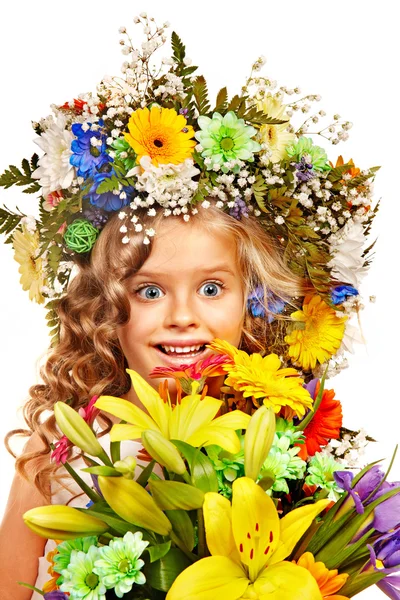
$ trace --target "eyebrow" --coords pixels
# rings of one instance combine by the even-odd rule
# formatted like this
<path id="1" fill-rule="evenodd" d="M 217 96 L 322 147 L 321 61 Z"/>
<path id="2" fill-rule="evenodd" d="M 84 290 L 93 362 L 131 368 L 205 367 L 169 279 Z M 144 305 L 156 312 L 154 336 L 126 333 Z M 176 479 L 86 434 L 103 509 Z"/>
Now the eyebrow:
<path id="1" fill-rule="evenodd" d="M 225 272 L 235 277 L 235 273 L 230 269 L 228 265 L 224 264 L 220 264 L 222 265 L 217 265 L 212 267 L 202 268 L 197 270 L 198 273 L 203 273 L 205 274 L 219 272 Z M 165 271 L 159 272 L 155 272 L 138 270 L 132 277 L 141 276 L 148 278 L 158 277 L 168 275 Z"/>

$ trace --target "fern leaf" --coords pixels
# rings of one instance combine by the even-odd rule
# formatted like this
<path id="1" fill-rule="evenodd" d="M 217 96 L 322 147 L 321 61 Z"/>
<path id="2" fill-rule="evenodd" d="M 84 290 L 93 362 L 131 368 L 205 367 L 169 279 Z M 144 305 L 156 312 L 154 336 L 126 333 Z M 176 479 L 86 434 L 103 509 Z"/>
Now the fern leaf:
<path id="1" fill-rule="evenodd" d="M 254 183 L 252 187 L 253 194 L 259 208 L 262 212 L 269 213 L 270 211 L 266 208 L 265 199 L 266 199 L 267 185 L 262 175 L 258 174 Z"/>
<path id="2" fill-rule="evenodd" d="M 227 112 L 231 111 L 235 111 L 234 112 L 237 110 L 241 103 L 241 97 L 237 95 L 235 95 L 231 100 L 227 107 Z"/>
<path id="3" fill-rule="evenodd" d="M 6 189 L 14 185 L 21 186 L 31 186 L 26 190 L 22 190 L 26 193 L 32 193 L 37 191 L 41 188 L 39 182 L 32 177 L 32 170 L 28 160 L 24 159 L 22 162 L 22 171 L 14 165 L 9 166 L 0 177 L 0 186 Z M 33 156 L 31 160 L 33 165 L 35 162 Z"/>
<path id="4" fill-rule="evenodd" d="M 176 32 L 172 32 L 171 39 L 171 44 L 173 52 L 173 59 L 178 63 L 182 63 L 183 60 L 186 54 L 186 50 L 184 45 L 179 37 Z"/>
<path id="5" fill-rule="evenodd" d="M 228 104 L 228 95 L 227 88 L 223 87 L 218 93 L 217 95 L 215 109 L 214 107 L 213 112 L 217 112 L 222 114 L 226 113 Z"/>
<path id="6" fill-rule="evenodd" d="M 195 101 L 195 105 L 199 115 L 205 115 L 209 113 L 211 109 L 208 98 L 208 90 L 206 81 L 203 75 L 199 75 L 195 80 L 193 84 L 193 93 Z"/>
<path id="7" fill-rule="evenodd" d="M 18 213 L 11 211 L 6 207 L 4 205 L 4 208 L 0 208 L 0 234 L 4 233 L 8 235 L 18 227 L 22 218 L 27 215 L 20 212 L 17 207 Z M 12 241 L 12 235 L 10 242 L 7 239 L 5 243 L 9 243 Z"/>

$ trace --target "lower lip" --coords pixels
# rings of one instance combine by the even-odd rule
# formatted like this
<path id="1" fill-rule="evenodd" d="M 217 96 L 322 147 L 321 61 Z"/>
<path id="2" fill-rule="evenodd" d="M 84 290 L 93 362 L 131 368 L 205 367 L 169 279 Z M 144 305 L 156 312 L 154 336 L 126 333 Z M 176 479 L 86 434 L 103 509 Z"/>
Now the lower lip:
<path id="1" fill-rule="evenodd" d="M 205 358 L 210 352 L 209 348 L 205 348 L 205 350 L 198 352 L 189 357 L 182 354 L 178 354 L 174 355 L 170 354 L 166 354 L 160 350 L 156 346 L 155 349 L 162 363 L 169 365 L 174 367 L 184 365 L 189 365 L 198 361 Z"/>

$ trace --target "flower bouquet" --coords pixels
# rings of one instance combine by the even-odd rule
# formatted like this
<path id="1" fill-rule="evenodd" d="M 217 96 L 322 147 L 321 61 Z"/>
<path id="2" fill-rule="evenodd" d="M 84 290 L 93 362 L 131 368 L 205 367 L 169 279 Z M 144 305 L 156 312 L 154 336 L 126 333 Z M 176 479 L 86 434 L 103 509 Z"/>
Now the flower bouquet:
<path id="1" fill-rule="evenodd" d="M 64 465 L 89 499 L 86 508 L 52 505 L 33 509 L 24 514 L 25 523 L 37 534 L 58 541 L 50 557 L 52 578 L 41 592 L 46 600 L 104 600 L 109 598 L 187 600 L 255 598 L 277 600 L 346 600 L 375 583 L 392 598 L 399 598 L 398 579 L 391 574 L 400 568 L 400 483 L 390 483 L 378 464 L 369 465 L 356 473 L 342 467 L 352 446 L 342 427 L 340 404 L 324 386 L 324 379 L 305 384 L 295 369 L 282 367 L 277 355 L 248 354 L 217 338 L 208 347 L 213 351 L 205 360 L 179 368 L 155 368 L 152 377 L 174 377 L 177 387 L 177 399 L 172 402 L 166 381 L 160 384 L 158 392 L 137 373 L 128 369 L 134 390 L 147 412 L 127 401 L 109 396 L 95 397 L 81 415 L 64 403 L 55 404 L 56 422 L 64 435 L 53 447 L 53 458 Z M 111 427 L 109 451 L 105 451 L 92 427 L 101 410 L 122 420 Z M 88 485 L 67 459 L 73 445 L 81 450 L 93 485 Z M 226 374 L 220 400 L 207 396 L 206 378 Z M 147 463 L 138 464 L 137 457 L 123 455 L 126 440 L 140 440 Z M 334 440 L 343 459 L 334 458 L 326 446 Z"/>

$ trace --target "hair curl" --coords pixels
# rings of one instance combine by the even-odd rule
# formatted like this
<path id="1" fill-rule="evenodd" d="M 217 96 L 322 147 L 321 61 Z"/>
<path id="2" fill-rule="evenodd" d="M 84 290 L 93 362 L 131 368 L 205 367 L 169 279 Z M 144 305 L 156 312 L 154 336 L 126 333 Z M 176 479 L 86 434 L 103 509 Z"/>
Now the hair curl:
<path id="1" fill-rule="evenodd" d="M 133 233 L 129 244 L 121 244 L 120 222 L 116 213 L 108 222 L 98 239 L 89 257 L 77 256 L 78 272 L 70 282 L 67 293 L 59 302 L 57 310 L 60 321 L 60 342 L 52 350 L 41 370 L 42 384 L 33 385 L 29 390 L 30 397 L 24 407 L 24 417 L 30 431 L 21 429 L 10 431 L 6 438 L 6 445 L 10 452 L 9 440 L 12 436 L 37 434 L 43 443 L 42 449 L 34 452 L 25 451 L 16 459 L 16 469 L 22 475 L 30 478 L 41 493 L 49 499 L 49 480 L 59 478 L 56 465 L 49 460 L 49 442 L 60 436 L 52 413 L 46 418 L 46 412 L 51 411 L 56 401 L 67 402 L 76 410 L 85 405 L 92 396 L 102 394 L 120 396 L 129 390 L 130 384 L 126 371 L 127 363 L 118 341 L 117 328 L 127 323 L 130 317 L 130 306 L 126 280 L 139 270 L 150 254 L 151 246 L 143 244 L 143 234 Z M 237 252 L 237 260 L 243 277 L 244 299 L 258 284 L 286 302 L 306 294 L 307 283 L 297 276 L 286 266 L 279 247 L 269 236 L 256 218 L 251 216 L 240 222 L 212 205 L 207 209 L 200 209 L 187 225 L 202 224 L 210 231 L 235 237 Z M 240 347 L 249 352 L 271 349 L 271 330 L 266 319 L 253 318 L 244 305 L 243 335 Z M 145 213 L 140 217 L 143 223 L 158 230 L 162 227 L 163 213 L 149 219 Z"/>

